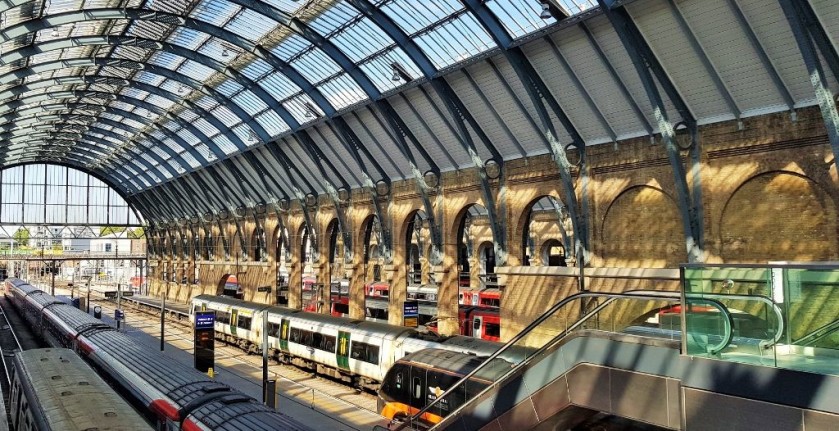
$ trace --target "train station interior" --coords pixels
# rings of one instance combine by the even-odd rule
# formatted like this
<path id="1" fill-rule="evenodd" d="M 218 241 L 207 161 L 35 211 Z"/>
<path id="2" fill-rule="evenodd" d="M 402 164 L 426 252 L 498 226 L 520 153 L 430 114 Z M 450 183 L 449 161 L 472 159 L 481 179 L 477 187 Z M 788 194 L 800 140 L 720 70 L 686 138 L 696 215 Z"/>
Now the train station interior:
<path id="1" fill-rule="evenodd" d="M 45 346 L 75 349 L 97 372 L 113 368 L 92 358 L 96 340 L 56 346 L 32 312 L 47 315 L 53 297 L 67 296 L 88 324 L 104 322 L 151 351 L 192 364 L 192 332 L 165 337 L 164 321 L 195 322 L 196 312 L 213 311 L 218 376 L 205 373 L 264 415 L 268 371 L 279 378 L 276 429 L 627 430 L 839 430 L 839 65 L 839 1 L 821 0 L 0 0 L 0 274 L 7 278 L 3 314 L 18 313 Z M 198 429 L 264 429 L 255 421 L 227 428 L 200 415 L 178 418 L 129 396 L 128 400 L 153 428 Z M 133 392 L 124 379 L 105 375 L 118 396 Z M 317 394 L 355 392 L 339 403 L 315 401 Z M 230 362 L 240 355 L 267 358 L 261 366 Z M 305 372 L 331 386 L 307 387 Z M 72 339 L 88 340 L 80 326 Z"/>

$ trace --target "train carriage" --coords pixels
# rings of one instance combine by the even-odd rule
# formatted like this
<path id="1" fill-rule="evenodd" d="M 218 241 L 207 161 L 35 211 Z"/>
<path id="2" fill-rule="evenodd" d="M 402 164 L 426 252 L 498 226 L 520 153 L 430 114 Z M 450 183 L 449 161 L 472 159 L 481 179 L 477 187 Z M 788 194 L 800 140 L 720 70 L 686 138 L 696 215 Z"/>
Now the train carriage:
<path id="1" fill-rule="evenodd" d="M 100 377 L 71 350 L 60 348 L 47 348 L 15 353 L 10 399 L 10 409 L 11 429 L 17 431 L 44 430 L 56 430 L 77 431 L 97 429 L 105 430 L 148 431 L 152 429 L 134 409 L 127 403 Z"/>

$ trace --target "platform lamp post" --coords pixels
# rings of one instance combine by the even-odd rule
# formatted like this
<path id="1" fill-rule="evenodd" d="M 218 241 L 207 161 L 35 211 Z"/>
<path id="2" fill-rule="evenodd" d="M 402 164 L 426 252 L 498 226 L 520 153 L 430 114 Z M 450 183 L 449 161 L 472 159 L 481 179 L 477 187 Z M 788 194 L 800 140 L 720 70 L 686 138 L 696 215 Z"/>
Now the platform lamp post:
<path id="1" fill-rule="evenodd" d="M 161 306 L 160 327 L 160 352 L 164 351 L 165 341 L 165 335 L 164 331 L 165 327 L 166 300 L 166 298 L 168 295 L 168 280 L 166 280 L 168 273 L 168 264 L 164 262 L 164 269 L 163 273 L 165 285 Z"/>

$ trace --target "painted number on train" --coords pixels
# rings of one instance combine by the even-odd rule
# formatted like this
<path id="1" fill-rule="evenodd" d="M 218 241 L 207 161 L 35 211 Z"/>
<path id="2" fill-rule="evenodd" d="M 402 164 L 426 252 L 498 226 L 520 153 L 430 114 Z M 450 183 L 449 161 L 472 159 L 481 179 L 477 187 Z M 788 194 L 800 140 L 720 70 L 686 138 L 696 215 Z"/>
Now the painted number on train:
<path id="1" fill-rule="evenodd" d="M 339 331 L 338 336 L 338 344 L 336 354 L 338 367 L 345 370 L 349 370 L 349 364 L 348 362 L 350 346 L 350 332 Z"/>

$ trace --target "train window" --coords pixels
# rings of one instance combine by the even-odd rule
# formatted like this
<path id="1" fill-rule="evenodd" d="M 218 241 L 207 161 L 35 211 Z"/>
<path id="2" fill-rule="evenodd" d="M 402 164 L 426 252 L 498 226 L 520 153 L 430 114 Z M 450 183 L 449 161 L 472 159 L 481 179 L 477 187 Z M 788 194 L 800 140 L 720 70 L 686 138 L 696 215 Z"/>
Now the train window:
<path id="1" fill-rule="evenodd" d="M 353 342 L 351 348 L 351 358 L 376 365 L 379 365 L 379 346 L 358 342 Z"/>
<path id="2" fill-rule="evenodd" d="M 268 335 L 271 337 L 278 337 L 279 333 L 280 324 L 276 323 L 273 323 L 269 322 L 268 327 Z"/>
<path id="3" fill-rule="evenodd" d="M 420 378 L 418 377 L 414 377 L 413 380 L 413 397 L 418 400 L 422 398 L 422 383 Z"/>
<path id="4" fill-rule="evenodd" d="M 312 343 L 310 346 L 321 350 L 334 353 L 336 344 L 336 337 L 322 334 L 314 332 L 316 333 L 312 333 Z"/>
<path id="5" fill-rule="evenodd" d="M 304 332 L 297 328 L 291 328 L 289 337 L 289 341 L 294 343 L 301 344 L 302 338 L 302 332 Z"/>
<path id="6" fill-rule="evenodd" d="M 333 311 L 334 313 L 345 314 L 349 314 L 349 306 L 348 304 L 344 304 L 336 303 L 337 304 L 333 304 Z"/>
<path id="7" fill-rule="evenodd" d="M 437 399 L 442 393 L 456 384 L 460 377 L 442 373 L 429 371 L 427 374 L 427 385 L 429 389 L 428 398 L 428 402 L 430 403 Z M 458 408 L 465 400 L 465 392 L 461 385 L 461 389 L 453 392 L 444 399 L 436 404 L 433 409 L 438 414 L 442 416 L 454 409 Z"/>
<path id="8" fill-rule="evenodd" d="M 500 324 L 492 323 L 486 323 L 485 325 L 484 332 L 483 332 L 485 336 L 494 337 L 500 337 Z"/>
<path id="9" fill-rule="evenodd" d="M 241 329 L 250 330 L 252 319 L 252 317 L 248 317 L 240 315 L 239 314 L 237 321 L 236 326 Z"/>
<path id="10" fill-rule="evenodd" d="M 225 312 L 219 311 L 217 311 L 216 316 L 216 321 L 219 323 L 225 324 L 229 324 L 230 322 L 230 314 Z"/>

